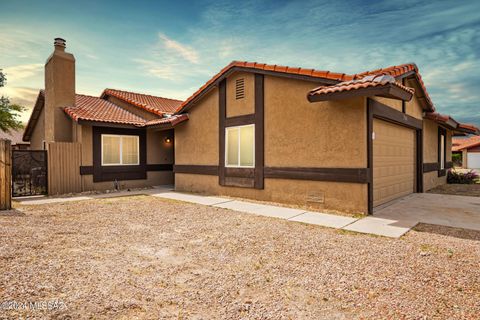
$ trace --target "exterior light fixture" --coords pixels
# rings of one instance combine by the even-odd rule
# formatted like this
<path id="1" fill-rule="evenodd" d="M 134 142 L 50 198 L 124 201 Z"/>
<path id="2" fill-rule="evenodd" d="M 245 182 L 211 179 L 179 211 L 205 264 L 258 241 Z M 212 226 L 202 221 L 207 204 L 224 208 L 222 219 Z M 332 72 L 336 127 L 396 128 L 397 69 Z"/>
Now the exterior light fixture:
<path id="1" fill-rule="evenodd" d="M 165 143 L 171 143 L 171 141 L 172 141 L 170 137 L 167 137 L 164 139 Z"/>

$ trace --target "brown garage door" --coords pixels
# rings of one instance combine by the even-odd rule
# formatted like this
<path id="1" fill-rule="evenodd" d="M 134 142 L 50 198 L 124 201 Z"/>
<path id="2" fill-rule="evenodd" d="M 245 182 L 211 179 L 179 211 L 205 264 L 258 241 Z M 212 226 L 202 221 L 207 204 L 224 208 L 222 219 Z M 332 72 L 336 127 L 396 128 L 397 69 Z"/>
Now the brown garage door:
<path id="1" fill-rule="evenodd" d="M 409 194 L 415 192 L 415 131 L 404 127 L 380 120 L 374 118 L 373 127 L 374 136 L 373 145 L 373 205 L 377 206 L 392 200 Z"/>

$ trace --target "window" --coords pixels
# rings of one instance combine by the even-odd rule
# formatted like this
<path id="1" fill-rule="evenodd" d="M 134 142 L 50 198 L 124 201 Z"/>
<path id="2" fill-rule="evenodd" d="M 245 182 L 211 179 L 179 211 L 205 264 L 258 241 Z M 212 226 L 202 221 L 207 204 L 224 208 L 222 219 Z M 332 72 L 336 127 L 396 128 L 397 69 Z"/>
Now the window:
<path id="1" fill-rule="evenodd" d="M 446 130 L 443 128 L 439 127 L 438 130 L 438 176 L 444 176 L 446 173 L 446 152 L 447 148 L 446 143 Z"/>
<path id="2" fill-rule="evenodd" d="M 226 137 L 225 141 L 226 145 L 225 151 L 226 151 L 225 163 L 226 167 L 239 167 L 254 168 L 254 125 L 244 125 L 246 126 L 230 127 L 226 128 Z"/>
<path id="3" fill-rule="evenodd" d="M 102 145 L 102 166 L 117 165 L 139 165 L 139 136 L 125 135 L 101 135 Z"/>

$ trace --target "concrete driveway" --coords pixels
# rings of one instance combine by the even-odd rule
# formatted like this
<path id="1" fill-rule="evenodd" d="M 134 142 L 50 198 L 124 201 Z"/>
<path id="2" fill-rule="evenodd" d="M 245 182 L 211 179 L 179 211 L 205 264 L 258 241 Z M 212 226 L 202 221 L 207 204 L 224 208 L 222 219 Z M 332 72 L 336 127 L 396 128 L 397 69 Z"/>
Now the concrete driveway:
<path id="1" fill-rule="evenodd" d="M 399 237 L 419 223 L 438 225 L 480 231 L 480 197 L 474 197 L 438 194 L 418 193 L 413 194 L 390 203 L 376 210 L 373 215 L 360 220 L 344 228 L 353 231 L 377 234 L 386 236 Z"/>

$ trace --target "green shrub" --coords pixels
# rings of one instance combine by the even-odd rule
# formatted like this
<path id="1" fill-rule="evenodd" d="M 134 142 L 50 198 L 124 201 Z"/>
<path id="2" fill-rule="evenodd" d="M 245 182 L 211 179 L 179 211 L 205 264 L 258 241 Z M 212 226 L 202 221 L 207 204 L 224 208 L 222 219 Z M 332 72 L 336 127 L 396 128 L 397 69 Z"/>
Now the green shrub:
<path id="1" fill-rule="evenodd" d="M 462 154 L 460 153 L 453 153 L 452 155 L 452 159 L 453 165 L 458 167 L 462 166 Z"/>
<path id="2" fill-rule="evenodd" d="M 453 170 L 449 170 L 448 172 L 447 179 L 447 183 L 452 184 L 472 184 L 476 183 L 479 179 L 480 176 L 473 170 L 471 170 L 467 172 L 461 172 Z"/>

